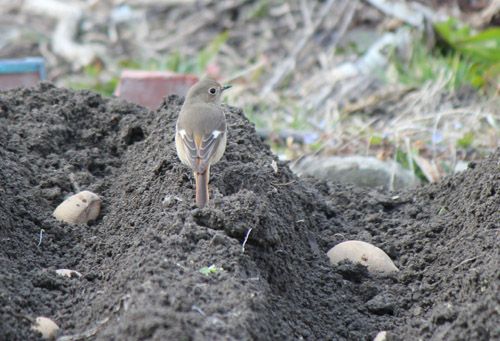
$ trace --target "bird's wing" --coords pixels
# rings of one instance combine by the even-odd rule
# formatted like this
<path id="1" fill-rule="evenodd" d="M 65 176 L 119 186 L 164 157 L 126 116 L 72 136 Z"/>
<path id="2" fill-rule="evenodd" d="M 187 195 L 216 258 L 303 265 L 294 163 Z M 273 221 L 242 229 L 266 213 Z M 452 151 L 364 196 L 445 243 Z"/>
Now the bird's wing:
<path id="1" fill-rule="evenodd" d="M 181 141 L 181 145 L 184 149 L 185 155 L 187 158 L 188 163 L 195 172 L 199 173 L 203 173 L 211 162 L 213 157 L 218 149 L 226 131 L 214 130 L 209 133 L 201 135 L 191 134 L 184 129 L 177 130 Z"/>

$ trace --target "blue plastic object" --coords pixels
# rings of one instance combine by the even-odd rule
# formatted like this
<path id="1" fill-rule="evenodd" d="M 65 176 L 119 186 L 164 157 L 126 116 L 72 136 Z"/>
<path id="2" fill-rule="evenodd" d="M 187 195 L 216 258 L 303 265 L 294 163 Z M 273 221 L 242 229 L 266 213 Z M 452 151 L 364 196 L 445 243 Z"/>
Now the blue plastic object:
<path id="1" fill-rule="evenodd" d="M 40 57 L 27 57 L 29 58 L 13 59 L 0 59 L 0 74 L 7 74 L 30 73 L 38 73 L 40 80 L 46 80 L 46 72 L 44 59 Z"/>

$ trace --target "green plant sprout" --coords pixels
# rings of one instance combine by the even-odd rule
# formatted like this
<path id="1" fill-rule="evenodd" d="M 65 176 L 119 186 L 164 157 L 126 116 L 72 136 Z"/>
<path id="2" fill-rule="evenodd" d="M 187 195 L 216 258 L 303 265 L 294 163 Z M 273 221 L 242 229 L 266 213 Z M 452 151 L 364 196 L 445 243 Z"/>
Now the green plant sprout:
<path id="1" fill-rule="evenodd" d="M 489 28 L 480 32 L 475 32 L 468 26 L 461 23 L 455 19 L 449 19 L 448 21 L 437 23 L 434 26 L 436 32 L 440 38 L 444 41 L 446 46 L 472 62 L 465 75 L 472 85 L 478 87 L 482 87 L 489 84 L 495 86 L 500 80 L 500 27 Z"/>
<path id="2" fill-rule="evenodd" d="M 203 267 L 198 271 L 201 273 L 207 276 L 214 274 L 218 272 L 223 271 L 223 268 L 221 267 L 217 267 L 216 265 L 212 264 L 211 266 L 207 267 Z"/>

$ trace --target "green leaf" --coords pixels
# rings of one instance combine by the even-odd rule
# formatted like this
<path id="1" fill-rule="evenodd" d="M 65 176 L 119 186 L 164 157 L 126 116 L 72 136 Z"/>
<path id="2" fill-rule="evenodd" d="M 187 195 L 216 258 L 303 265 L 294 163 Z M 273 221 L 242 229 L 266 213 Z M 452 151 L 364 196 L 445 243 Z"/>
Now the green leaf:
<path id="1" fill-rule="evenodd" d="M 198 271 L 201 273 L 207 276 L 211 274 L 213 274 L 223 270 L 223 268 L 215 266 L 216 265 L 212 265 L 208 267 L 203 267 Z"/>
<path id="2" fill-rule="evenodd" d="M 445 22 L 436 23 L 434 26 L 436 32 L 446 43 L 450 48 L 474 64 L 467 70 L 461 70 L 458 68 L 453 68 L 457 72 L 463 72 L 463 76 L 472 85 L 478 87 L 496 87 L 500 78 L 500 71 L 496 65 L 500 63 L 500 27 L 490 28 L 480 32 L 473 32 L 470 27 L 461 23 L 455 19 L 451 19 Z M 459 75 L 455 74 L 454 84 Z"/>
<path id="3" fill-rule="evenodd" d="M 400 164 L 403 168 L 410 170 L 411 170 L 408 155 L 407 153 L 397 148 L 396 153 L 396 162 Z M 419 178 L 422 182 L 428 182 L 427 178 L 422 170 L 418 165 L 413 159 L 411 159 L 413 166 L 413 168 L 415 176 Z"/>
<path id="4" fill-rule="evenodd" d="M 369 140 L 369 144 L 373 146 L 378 146 L 382 144 L 383 140 L 384 140 L 382 136 L 375 135 L 371 135 Z"/>
<path id="5" fill-rule="evenodd" d="M 456 19 L 451 19 L 445 22 L 436 23 L 434 27 L 439 36 L 449 45 L 454 49 L 463 53 L 467 56 L 469 56 L 480 61 L 484 61 L 495 62 L 500 61 L 500 28 L 491 28 L 475 34 L 474 35 L 469 27 L 461 24 Z"/>
<path id="6" fill-rule="evenodd" d="M 458 140 L 457 143 L 458 147 L 465 149 L 469 148 L 472 144 L 474 140 L 474 133 L 472 132 L 466 132 L 463 137 Z"/>

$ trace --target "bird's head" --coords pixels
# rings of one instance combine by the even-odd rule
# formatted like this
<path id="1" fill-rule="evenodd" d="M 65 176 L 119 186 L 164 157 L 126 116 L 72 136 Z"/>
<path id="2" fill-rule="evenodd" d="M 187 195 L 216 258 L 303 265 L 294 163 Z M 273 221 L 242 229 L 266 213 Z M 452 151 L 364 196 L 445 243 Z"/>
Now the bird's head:
<path id="1" fill-rule="evenodd" d="M 223 86 L 213 79 L 209 78 L 203 78 L 198 82 L 191 87 L 188 92 L 186 96 L 186 102 L 191 102 L 216 103 L 216 104 L 220 103 L 221 97 L 222 92 L 227 89 L 231 87 L 230 85 Z"/>

